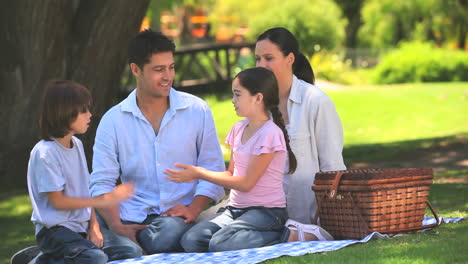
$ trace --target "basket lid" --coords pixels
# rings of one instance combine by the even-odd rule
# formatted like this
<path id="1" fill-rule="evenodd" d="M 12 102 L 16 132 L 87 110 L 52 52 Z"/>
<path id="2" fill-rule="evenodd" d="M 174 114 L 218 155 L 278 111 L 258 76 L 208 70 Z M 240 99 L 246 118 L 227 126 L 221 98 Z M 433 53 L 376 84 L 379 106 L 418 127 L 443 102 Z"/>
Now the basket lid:
<path id="1" fill-rule="evenodd" d="M 324 181 L 334 180 L 337 173 L 343 173 L 341 180 L 365 181 L 374 180 L 381 180 L 399 178 L 406 178 L 423 177 L 427 179 L 433 179 L 433 172 L 432 168 L 428 167 L 423 167 L 421 168 L 411 168 L 389 169 L 378 168 L 374 169 L 371 168 L 367 169 L 353 169 L 349 170 L 339 171 L 317 172 L 315 176 L 315 180 L 326 180 Z"/>

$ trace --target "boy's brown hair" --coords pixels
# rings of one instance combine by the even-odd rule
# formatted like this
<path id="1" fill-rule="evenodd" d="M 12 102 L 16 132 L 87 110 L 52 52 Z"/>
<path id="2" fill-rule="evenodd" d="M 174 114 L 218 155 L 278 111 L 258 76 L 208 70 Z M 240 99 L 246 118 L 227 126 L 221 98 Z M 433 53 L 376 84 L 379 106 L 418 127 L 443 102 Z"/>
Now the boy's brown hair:
<path id="1" fill-rule="evenodd" d="M 88 111 L 92 101 L 90 91 L 82 85 L 72 81 L 64 80 L 56 80 L 54 81 L 50 81 L 47 85 L 42 100 L 39 122 L 40 138 L 49 141 L 53 141 L 52 137 L 57 138 L 61 138 L 67 135 L 70 130 L 70 126 L 76 119 L 79 113 L 84 113 Z"/>

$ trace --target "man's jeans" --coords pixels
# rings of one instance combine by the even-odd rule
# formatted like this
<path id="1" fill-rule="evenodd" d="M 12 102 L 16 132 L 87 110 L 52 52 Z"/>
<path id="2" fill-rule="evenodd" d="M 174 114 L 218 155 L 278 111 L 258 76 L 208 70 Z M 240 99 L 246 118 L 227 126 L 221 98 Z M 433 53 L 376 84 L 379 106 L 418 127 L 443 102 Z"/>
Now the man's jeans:
<path id="1" fill-rule="evenodd" d="M 93 243 L 89 240 L 86 239 L 86 233 L 77 233 L 65 227 L 59 226 L 55 226 L 51 228 L 42 228 L 35 238 L 37 238 L 37 242 L 43 254 L 38 257 L 35 263 L 40 264 L 56 264 L 63 263 L 70 264 L 74 263 L 85 264 L 97 264 L 106 263 L 108 259 L 107 255 Z"/>
<path id="2" fill-rule="evenodd" d="M 108 226 L 102 218 L 99 215 L 97 216 L 104 239 L 104 245 L 103 250 L 109 257 L 110 261 L 114 260 L 140 257 L 142 256 L 142 247 L 147 254 L 151 254 L 165 252 L 177 252 L 182 250 L 179 243 L 181 236 L 194 224 L 188 224 L 184 223 L 184 218 L 178 217 L 170 217 L 155 215 L 149 215 L 142 223 L 138 223 L 127 221 L 122 221 L 123 224 L 137 224 L 148 225 L 148 227 L 138 232 L 137 233 L 136 237 L 141 247 L 128 238 L 127 237 L 116 234 L 109 230 Z"/>
<path id="3" fill-rule="evenodd" d="M 249 207 L 240 209 L 229 206 L 222 208 L 213 216 L 197 224 L 185 233 L 181 240 L 181 244 L 185 251 L 190 252 L 210 252 L 225 251 L 260 247 L 286 242 L 289 235 L 289 230 L 283 226 L 288 217 L 286 208 Z"/>

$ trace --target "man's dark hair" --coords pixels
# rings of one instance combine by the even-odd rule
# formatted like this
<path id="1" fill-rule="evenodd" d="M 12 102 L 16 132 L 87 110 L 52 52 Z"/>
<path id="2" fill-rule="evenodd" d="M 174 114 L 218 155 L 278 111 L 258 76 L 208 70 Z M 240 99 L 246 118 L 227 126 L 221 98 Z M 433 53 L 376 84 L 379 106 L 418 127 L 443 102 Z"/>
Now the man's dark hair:
<path id="1" fill-rule="evenodd" d="M 75 121 L 79 113 L 84 113 L 88 111 L 92 100 L 89 90 L 82 85 L 68 80 L 56 80 L 48 83 L 42 99 L 42 102 L 39 121 L 40 134 L 40 138 L 49 141 L 53 141 L 52 137 L 56 138 L 60 138 L 65 136 L 69 133 L 71 124 Z"/>
<path id="2" fill-rule="evenodd" d="M 135 63 L 142 70 L 144 65 L 150 62 L 150 59 L 153 54 L 163 52 L 175 52 L 175 45 L 173 41 L 166 36 L 159 32 L 155 32 L 150 29 L 146 29 L 138 34 L 133 38 L 129 41 L 128 50 L 128 64 Z"/>

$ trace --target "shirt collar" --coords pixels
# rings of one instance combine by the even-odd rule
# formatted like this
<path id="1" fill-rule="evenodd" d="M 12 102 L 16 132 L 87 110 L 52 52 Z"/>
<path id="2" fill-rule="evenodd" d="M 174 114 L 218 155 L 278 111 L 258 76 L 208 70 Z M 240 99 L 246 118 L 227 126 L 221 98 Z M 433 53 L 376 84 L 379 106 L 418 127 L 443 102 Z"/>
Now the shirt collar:
<path id="1" fill-rule="evenodd" d="M 302 101 L 302 97 L 300 93 L 300 89 L 298 89 L 299 84 L 300 86 L 299 80 L 294 74 L 293 77 L 289 99 L 296 103 L 299 103 L 299 105 Z"/>
<path id="2" fill-rule="evenodd" d="M 133 113 L 134 115 L 144 119 L 142 113 L 137 104 L 136 97 L 136 90 L 138 89 L 134 89 L 124 101 L 122 101 L 121 106 L 121 111 Z M 185 98 L 181 96 L 179 92 L 178 92 L 173 88 L 171 88 L 169 96 L 170 106 L 169 110 L 174 111 L 187 108 L 189 104 Z"/>

